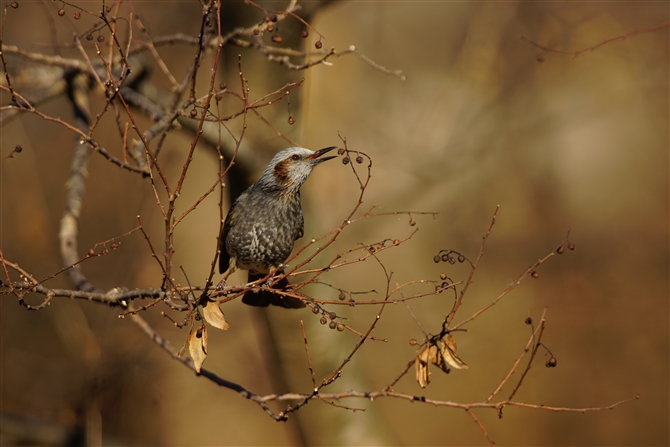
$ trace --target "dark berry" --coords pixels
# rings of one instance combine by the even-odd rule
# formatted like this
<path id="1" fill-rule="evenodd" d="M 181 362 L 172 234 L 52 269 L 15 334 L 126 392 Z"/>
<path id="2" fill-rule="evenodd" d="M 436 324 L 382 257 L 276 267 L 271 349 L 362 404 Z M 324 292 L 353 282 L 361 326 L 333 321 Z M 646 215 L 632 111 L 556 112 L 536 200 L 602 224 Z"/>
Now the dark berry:
<path id="1" fill-rule="evenodd" d="M 317 49 L 321 49 L 323 44 L 322 43 L 320 40 L 316 42 L 315 43 L 315 48 Z"/>

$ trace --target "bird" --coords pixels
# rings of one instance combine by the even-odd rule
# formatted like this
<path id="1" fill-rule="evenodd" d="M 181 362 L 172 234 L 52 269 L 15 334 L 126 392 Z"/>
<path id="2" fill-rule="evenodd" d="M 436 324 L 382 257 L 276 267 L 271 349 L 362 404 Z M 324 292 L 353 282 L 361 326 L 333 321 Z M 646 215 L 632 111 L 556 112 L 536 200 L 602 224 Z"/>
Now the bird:
<path id="1" fill-rule="evenodd" d="M 337 147 L 333 146 L 314 151 L 301 147 L 289 147 L 277 153 L 271 160 L 257 181 L 244 191 L 232 204 L 224 221 L 219 244 L 219 273 L 225 273 L 223 281 L 238 268 L 249 271 L 249 282 L 255 281 L 275 272 L 288 259 L 296 240 L 304 235 L 304 221 L 300 197 L 300 188 L 317 165 L 337 157 L 324 155 Z M 241 302 L 253 306 L 265 307 L 272 305 L 287 308 L 303 308 L 306 304 L 298 298 L 282 296 L 262 287 L 260 289 L 247 291 Z M 284 278 L 272 287 L 279 289 L 286 289 L 290 283 Z"/>

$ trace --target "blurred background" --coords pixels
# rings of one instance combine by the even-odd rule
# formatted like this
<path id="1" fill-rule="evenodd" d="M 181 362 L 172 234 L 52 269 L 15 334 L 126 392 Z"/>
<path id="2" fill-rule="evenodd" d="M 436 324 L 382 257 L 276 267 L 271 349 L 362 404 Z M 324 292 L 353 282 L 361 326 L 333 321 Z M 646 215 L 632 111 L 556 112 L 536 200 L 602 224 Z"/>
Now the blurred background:
<path id="1" fill-rule="evenodd" d="M 498 445 L 669 445 L 669 103 L 669 50 L 668 27 L 612 43 L 575 57 L 542 51 L 518 36 L 570 53 L 670 19 L 667 2 L 351 2 L 307 3 L 299 14 L 323 35 L 324 48 L 347 49 L 351 45 L 380 65 L 405 73 L 406 80 L 377 71 L 351 53 L 299 73 L 271 64 L 255 51 L 227 48 L 222 61 L 220 81 L 237 88 L 237 53 L 241 53 L 252 99 L 304 77 L 304 85 L 290 97 L 294 126 L 289 126 L 286 99 L 259 112 L 297 144 L 316 149 L 341 143 L 338 133 L 347 138 L 348 148 L 366 152 L 373 160 L 372 178 L 360 210 L 440 212 L 437 218 L 413 214 L 414 227 L 406 215 L 369 218 L 352 225 L 318 262 L 361 244 L 406 237 L 418 228 L 411 240 L 378 256 L 397 282 L 438 278 L 442 272 L 457 281 L 467 279 L 466 266 L 432 262 L 439 249 L 454 249 L 474 259 L 497 204 L 501 207 L 484 256 L 456 322 L 490 302 L 533 262 L 554 250 L 569 231 L 576 248 L 541 265 L 538 279 L 527 279 L 515 291 L 455 335 L 461 357 L 471 368 L 446 375 L 434 367 L 431 386 L 422 391 L 411 372 L 395 386 L 395 391 L 462 403 L 483 401 L 499 383 L 523 349 L 531 332 L 524 319 L 548 309 L 543 341 L 558 360 L 557 368 L 547 369 L 543 350 L 515 399 L 545 405 L 575 407 L 605 406 L 640 394 L 640 399 L 604 412 L 562 413 L 507 407 L 501 420 L 493 410 L 475 412 Z M 9 294 L 0 300 L 1 444 L 71 445 L 481 445 L 487 441 L 465 411 L 389 399 L 340 402 L 364 410 L 354 412 L 313 401 L 284 423 L 273 422 L 258 406 L 194 374 L 170 358 L 115 308 L 60 298 L 40 312 L 28 312 Z M 4 256 L 41 279 L 61 268 L 58 238 L 74 137 L 62 127 L 25 113 L 18 119 L 5 119 L 0 132 L 3 158 L 19 143 L 24 152 L 0 163 L 0 245 Z M 227 332 L 210 331 L 209 354 L 204 367 L 257 393 L 312 391 L 299 323 L 303 319 L 318 382 L 339 365 L 359 339 L 353 333 L 332 331 L 307 310 L 253 309 L 236 300 L 222 306 L 231 327 Z M 163 221 L 148 180 L 119 169 L 93 153 L 81 221 L 80 252 L 135 228 L 138 213 L 155 241 L 161 240 Z M 378 390 L 387 385 L 416 353 L 408 340 L 424 336 L 404 305 L 388 306 L 373 335 L 389 342 L 366 342 L 329 391 Z M 335 160 L 320 166 L 303 188 L 306 241 L 338 226 L 358 201 L 359 188 L 348 167 Z M 22 2 L 8 13 L 2 36 L 4 44 L 54 55 L 49 43 L 70 43 L 72 33 L 89 27 L 95 18 L 74 19 L 72 7 L 60 18 L 53 3 Z M 159 288 L 162 275 L 140 233 L 123 239 L 118 251 L 84 263 L 84 272 L 96 287 Z M 203 283 L 213 258 L 219 223 L 218 195 L 213 194 L 185 219 L 175 234 L 175 265 L 182 265 L 193 283 Z M 153 37 L 177 32 L 197 35 L 202 12 L 199 2 L 138 2 L 133 6 Z M 290 145 L 261 120 L 250 114 L 242 164 L 249 179 L 255 180 L 273 153 Z M 218 158 L 211 145 L 199 143 L 180 203 L 183 212 L 216 181 Z M 385 277 L 380 265 L 371 260 L 326 274 L 322 279 L 348 291 L 385 290 Z M 169 132 L 160 161 L 170 181 L 176 182 L 193 136 L 186 127 Z M 437 334 L 453 295 L 443 294 L 409 302 L 424 330 Z M 262 12 L 240 2 L 225 2 L 224 27 L 249 26 L 263 19 Z M 177 45 L 158 49 L 178 80 L 192 59 L 193 47 Z M 184 343 L 188 331 L 177 329 L 154 308 L 142 315 L 178 348 Z M 362 332 L 374 318 L 376 308 L 342 306 L 334 309 Z M 107 114 L 94 136 L 112 151 L 121 152 L 114 117 Z M 72 121 L 71 107 L 62 96 L 39 107 L 44 113 Z M 285 45 L 300 45 L 300 24 L 280 23 Z M 308 292 L 323 299 L 337 299 L 337 290 L 312 285 Z M 8 55 L 9 72 L 39 67 Z M 170 86 L 157 68 L 149 80 L 159 93 Z M 200 73 L 201 96 L 208 86 L 210 54 Z M 73 287 L 63 274 L 47 283 L 52 287 Z M 268 339 L 277 345 L 280 365 L 269 355 Z M 100 95 L 92 95 L 94 112 L 105 104 Z M 93 12 L 101 7 L 97 2 L 79 2 Z M 301 42 L 313 49 L 316 32 Z M 80 57 L 76 51 L 61 49 L 63 56 Z M 287 3 L 266 3 L 267 8 L 285 8 Z M 151 123 L 137 113 L 142 130 Z M 277 386 L 277 370 L 286 378 Z M 3 90 L 2 106 L 10 101 Z M 230 281 L 245 281 L 238 273 Z"/>

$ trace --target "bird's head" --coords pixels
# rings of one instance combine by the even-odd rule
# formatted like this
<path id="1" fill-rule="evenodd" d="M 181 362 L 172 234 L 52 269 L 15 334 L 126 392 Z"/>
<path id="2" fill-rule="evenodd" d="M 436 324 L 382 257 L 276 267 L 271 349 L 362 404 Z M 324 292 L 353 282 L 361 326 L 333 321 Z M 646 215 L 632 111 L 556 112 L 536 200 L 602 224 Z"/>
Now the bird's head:
<path id="1" fill-rule="evenodd" d="M 296 193 L 307 179 L 315 166 L 322 162 L 335 158 L 334 156 L 322 156 L 337 147 L 333 146 L 315 151 L 300 147 L 292 147 L 282 150 L 274 156 L 264 171 L 261 177 L 257 183 L 259 187 L 265 189 Z"/>

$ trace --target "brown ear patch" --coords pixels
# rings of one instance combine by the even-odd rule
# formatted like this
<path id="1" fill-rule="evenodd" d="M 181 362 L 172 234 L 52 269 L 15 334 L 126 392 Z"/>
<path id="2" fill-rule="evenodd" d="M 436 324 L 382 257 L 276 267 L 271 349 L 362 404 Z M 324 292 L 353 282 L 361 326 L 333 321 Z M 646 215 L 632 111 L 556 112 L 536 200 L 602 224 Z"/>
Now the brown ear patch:
<path id="1" fill-rule="evenodd" d="M 274 174 L 279 184 L 284 185 L 288 184 L 289 180 L 289 174 L 288 172 L 290 160 L 287 159 L 280 162 L 276 165 L 274 170 Z"/>

